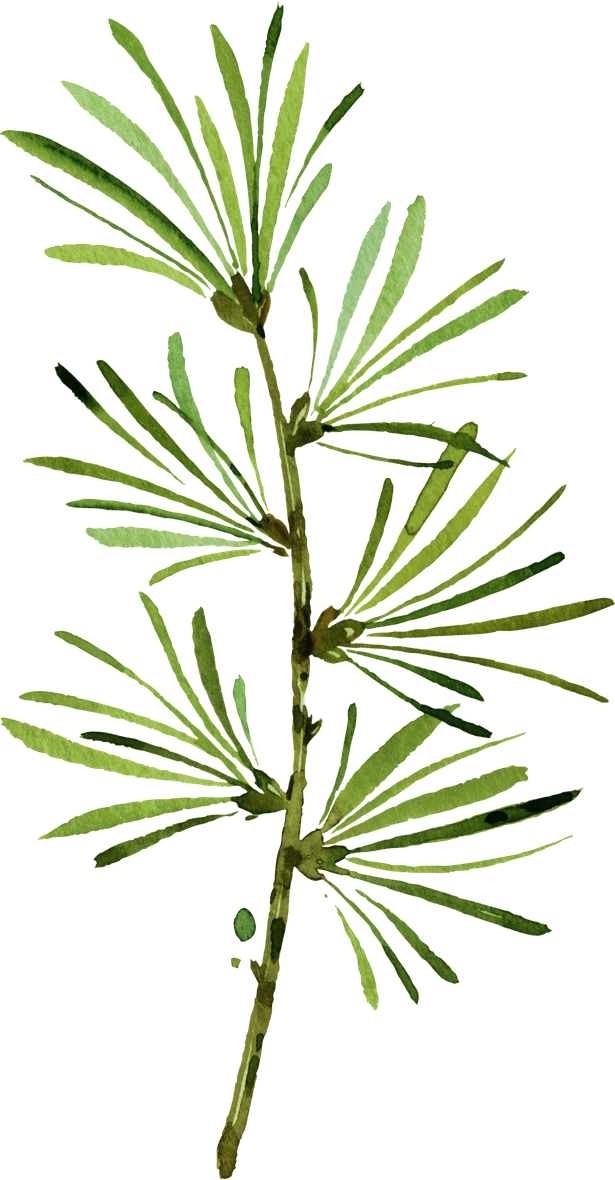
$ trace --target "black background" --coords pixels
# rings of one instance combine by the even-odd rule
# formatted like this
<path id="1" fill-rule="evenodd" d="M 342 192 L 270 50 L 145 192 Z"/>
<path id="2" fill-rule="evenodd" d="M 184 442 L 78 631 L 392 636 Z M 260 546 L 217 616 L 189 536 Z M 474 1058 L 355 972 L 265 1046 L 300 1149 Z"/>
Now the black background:
<path id="1" fill-rule="evenodd" d="M 386 339 L 469 275 L 505 254 L 505 270 L 454 308 L 455 314 L 502 287 L 529 287 L 532 295 L 500 320 L 401 372 L 372 396 L 459 374 L 525 368 L 529 381 L 458 389 L 402 402 L 374 417 L 419 418 L 452 428 L 476 417 L 484 444 L 500 455 L 517 445 L 519 453 L 475 524 L 433 574 L 440 580 L 498 542 L 567 479 L 570 487 L 553 511 L 485 571 L 485 578 L 563 548 L 563 566 L 464 619 L 608 594 L 609 444 L 601 397 L 588 383 L 587 354 L 576 334 L 574 280 L 585 247 L 581 220 L 570 239 L 584 165 L 584 144 L 566 116 L 576 101 L 575 85 L 552 64 L 550 85 L 536 83 L 539 47 L 517 26 L 410 21 L 403 5 L 343 20 L 332 5 L 288 6 L 269 107 L 268 130 L 290 67 L 304 40 L 312 41 L 306 105 L 292 175 L 327 112 L 360 79 L 368 91 L 320 152 L 308 175 L 333 158 L 334 182 L 309 219 L 277 285 L 267 331 L 287 407 L 306 384 L 309 355 L 308 315 L 295 272 L 304 263 L 319 290 L 321 314 L 320 378 L 346 278 L 362 235 L 386 198 L 395 203 L 387 243 L 341 358 L 345 363 L 378 290 L 408 201 L 423 191 L 429 204 L 424 254 Z M 479 857 L 537 844 L 575 831 L 575 841 L 488 874 L 423 880 L 548 922 L 556 932 L 534 941 L 379 891 L 460 974 L 458 989 L 440 982 L 392 932 L 391 942 L 420 986 L 421 1004 L 415 1009 L 366 929 L 350 915 L 378 974 L 382 1008 L 374 1015 L 360 995 L 351 951 L 322 890 L 297 876 L 274 1016 L 238 1175 L 266 1164 L 268 1176 L 313 1169 L 318 1175 L 389 1173 L 408 1159 L 405 1126 L 421 1127 L 439 1111 L 454 1141 L 471 1120 L 497 1124 L 522 1097 L 524 1108 L 566 1090 L 568 1051 L 581 1051 L 576 1015 L 590 966 L 582 928 L 591 888 L 589 814 L 606 787 L 608 708 L 535 682 L 448 664 L 484 691 L 486 705 L 466 703 L 462 712 L 502 735 L 528 728 L 528 736 L 470 765 L 458 778 L 510 762 L 528 762 L 532 778 L 512 799 L 586 786 L 575 806 L 533 825 L 493 834 Z M 254 988 L 245 964 L 236 975 L 228 960 L 238 949 L 229 924 L 239 904 L 253 907 L 261 926 L 250 950 L 257 958 L 280 827 L 276 819 L 212 825 L 103 872 L 93 872 L 91 857 L 117 834 L 34 845 L 35 836 L 84 808 L 148 793 L 148 787 L 37 757 L 4 736 L 5 768 L 19 818 L 13 828 L 29 896 L 14 928 L 35 994 L 24 1012 L 15 993 L 14 1006 L 32 1038 L 30 1095 L 47 1136 L 60 1113 L 53 1087 L 58 1068 L 69 1077 L 63 1108 L 76 1150 L 89 1158 L 93 1144 L 131 1170 L 156 1165 L 183 1174 L 184 1152 L 207 1175 L 231 1090 Z M 33 185 L 30 170 L 142 235 L 149 233 L 115 206 L 4 143 L 5 407 L 5 609 L 4 712 L 75 736 L 91 724 L 86 715 L 19 703 L 20 690 L 52 687 L 165 717 L 144 691 L 52 637 L 53 627 L 71 629 L 110 650 L 184 707 L 136 594 L 167 555 L 106 550 L 84 536 L 83 527 L 105 519 L 65 509 L 65 500 L 86 494 L 131 499 L 128 491 L 19 465 L 27 454 L 68 453 L 157 479 L 149 466 L 83 411 L 51 371 L 56 358 L 117 413 L 93 362 L 105 357 L 146 402 L 153 388 L 166 392 L 165 339 L 179 327 L 205 424 L 248 473 L 231 393 L 233 366 L 250 365 L 260 460 L 274 512 L 284 509 L 267 398 L 252 341 L 223 327 L 205 303 L 164 281 L 125 270 L 63 266 L 40 255 L 48 243 L 85 240 L 128 243 Z M 2 86 L 2 126 L 43 132 L 87 154 L 145 193 L 197 239 L 197 229 L 156 173 L 76 106 L 57 80 L 71 78 L 105 94 L 150 132 L 207 215 L 196 172 L 154 92 L 107 33 L 105 9 L 94 6 L 5 19 L 6 46 L 16 62 L 11 84 Z M 226 690 L 238 670 L 248 679 L 250 722 L 264 767 L 284 782 L 289 767 L 288 676 L 289 579 L 287 566 L 270 555 L 187 573 L 152 590 L 193 677 L 188 623 L 196 604 L 206 605 Z M 213 4 L 157 17 L 131 4 L 112 13 L 138 33 L 199 138 L 191 93 L 202 92 L 236 161 L 238 146 L 210 46 L 207 21 L 218 22 L 241 58 L 252 104 L 269 7 L 231 9 Z M 299 455 L 315 581 L 314 611 L 346 597 L 387 468 L 310 447 Z M 333 778 L 349 700 L 360 702 L 352 767 L 409 718 L 407 707 L 352 670 L 314 663 L 308 704 L 327 721 L 310 754 L 305 830 L 314 827 Z M 545 668 L 608 694 L 608 616 L 599 615 L 562 627 L 459 644 L 459 649 Z M 431 536 L 489 469 L 482 459 L 469 456 L 420 543 Z M 385 548 L 391 544 L 425 476 L 394 466 L 395 500 Z M 419 458 L 437 457 L 431 443 L 344 435 L 340 444 Z M 426 762 L 473 741 L 443 728 L 424 751 Z M 177 420 L 158 407 L 159 416 L 201 462 Z M 399 687 L 412 693 L 419 683 L 391 672 Z M 565 1011 L 568 1042 L 556 1033 Z M 507 1143 L 509 1165 L 521 1147 Z"/>

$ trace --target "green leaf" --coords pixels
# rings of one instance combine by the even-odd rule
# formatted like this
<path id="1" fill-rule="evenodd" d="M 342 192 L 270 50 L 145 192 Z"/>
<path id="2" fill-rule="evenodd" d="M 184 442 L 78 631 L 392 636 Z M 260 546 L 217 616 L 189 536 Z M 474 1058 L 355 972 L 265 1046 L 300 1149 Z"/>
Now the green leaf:
<path id="1" fill-rule="evenodd" d="M 266 506 L 265 495 L 256 457 L 250 405 L 250 377 L 249 370 L 243 366 L 235 369 L 234 381 L 235 401 L 240 421 L 244 434 L 247 451 L 256 476 L 261 495 Z"/>
<path id="2" fill-rule="evenodd" d="M 235 681 L 233 687 L 233 697 L 243 730 L 253 752 L 255 760 L 257 759 L 249 728 L 247 717 L 247 707 L 245 689 L 245 683 L 242 677 L 238 676 Z"/>
<path id="3" fill-rule="evenodd" d="M 206 564 L 236 557 L 248 556 L 259 552 L 255 549 L 240 549 L 229 553 L 217 553 L 177 563 L 159 570 L 150 578 L 149 585 L 152 586 L 177 573 Z"/>
<path id="4" fill-rule="evenodd" d="M 250 760 L 238 739 L 231 724 L 227 711 L 216 665 L 215 656 L 210 633 L 206 623 L 203 608 L 199 608 L 193 617 L 192 629 L 195 655 L 200 677 L 215 712 L 223 728 L 230 738 L 239 756 L 241 762 L 247 767 L 251 768 Z"/>
<path id="5" fill-rule="evenodd" d="M 331 113 L 323 125 L 307 154 L 303 164 L 293 184 L 286 202 L 288 204 L 302 176 L 319 147 L 329 134 L 364 93 L 362 85 L 358 84 L 352 91 L 348 93 Z"/>
<path id="6" fill-rule="evenodd" d="M 192 687 L 182 668 L 163 619 L 155 603 L 145 593 L 139 592 L 141 600 L 171 668 L 180 687 L 212 737 L 235 759 L 235 752 L 212 721 Z"/>
<path id="7" fill-rule="evenodd" d="M 401 343 L 409 336 L 454 304 L 457 300 L 497 272 L 506 260 L 502 259 L 471 278 L 430 309 L 403 331 L 368 362 L 363 367 L 354 377 L 352 381 L 357 381 L 370 368 Z"/>
<path id="8" fill-rule="evenodd" d="M 347 724 L 343 744 L 340 764 L 334 784 L 319 822 L 321 827 L 330 812 L 339 788 L 343 781 L 347 768 L 351 746 L 356 726 L 357 714 L 356 703 L 351 703 L 348 708 Z M 334 821 L 327 824 L 327 828 L 334 826 Z M 343 803 L 341 814 L 346 814 Z M 335 814 L 339 814 L 337 803 Z"/>
<path id="9" fill-rule="evenodd" d="M 253 199 L 254 171 L 254 150 L 251 118 L 243 81 L 235 54 L 217 26 L 210 25 L 216 57 L 229 99 L 234 119 L 239 135 L 244 163 L 248 195 L 248 202 L 251 210 Z"/>
<path id="10" fill-rule="evenodd" d="M 323 427 L 324 432 L 360 431 L 381 432 L 434 439 L 480 455 L 508 467 L 507 461 L 500 459 L 482 447 L 469 435 L 461 431 L 453 432 L 431 425 L 421 423 L 399 422 L 371 423 L 343 424 L 336 427 L 326 423 Z"/>
<path id="11" fill-rule="evenodd" d="M 242 273 L 245 275 L 247 268 L 246 243 L 238 197 L 228 157 L 216 128 L 200 98 L 195 96 L 202 134 L 215 170 L 227 215 L 231 228 Z"/>
<path id="12" fill-rule="evenodd" d="M 251 512 L 243 497 L 228 474 L 226 467 L 237 477 L 252 499 L 258 511 L 264 516 L 264 510 L 247 482 L 239 470 L 205 430 L 191 390 L 186 371 L 182 340 L 179 332 L 169 337 L 168 365 L 171 382 L 180 411 L 197 435 L 204 449 L 222 476 L 232 493 L 246 511 Z"/>
<path id="13" fill-rule="evenodd" d="M 182 810 L 229 802 L 228 798 L 177 798 L 173 799 L 156 799 L 119 804 L 89 811 L 70 820 L 39 838 L 46 839 L 56 837 L 63 837 L 106 829 L 123 824 Z"/>
<path id="14" fill-rule="evenodd" d="M 454 379 L 405 391 L 379 399 L 364 406 L 343 412 L 337 417 L 330 417 L 331 409 L 327 417 L 330 424 L 335 424 L 344 419 L 359 415 L 367 411 L 396 400 L 426 392 L 463 385 L 493 381 L 516 380 L 526 377 L 526 374 L 518 372 L 503 372 L 482 376 Z M 340 400 L 334 409 L 333 413 L 354 397 L 353 392 L 350 395 Z"/>
<path id="15" fill-rule="evenodd" d="M 255 303 L 260 303 L 262 295 L 259 260 L 259 220 L 260 176 L 263 150 L 264 124 L 269 84 L 273 61 L 281 32 L 283 13 L 283 7 L 278 5 L 275 10 L 267 32 L 261 75 L 257 123 L 257 141 L 251 213 L 253 284 L 252 294 Z"/>
<path id="16" fill-rule="evenodd" d="M 67 506 L 79 508 L 91 508 L 105 510 L 125 511 L 149 515 L 159 518 L 178 520 L 216 530 L 254 544 L 263 543 L 257 535 L 235 529 L 229 526 L 220 524 L 200 518 L 153 507 L 153 506 L 111 501 L 83 499 L 85 500 L 69 502 Z"/>
<path id="17" fill-rule="evenodd" d="M 188 285 L 185 289 L 190 290 L 202 300 L 211 292 L 211 284 L 205 281 L 202 275 L 198 274 L 194 267 L 190 267 L 173 256 L 142 237 L 107 217 L 104 217 L 89 205 L 84 205 L 83 201 L 76 201 L 65 193 L 31 172 L 27 175 L 36 184 L 54 197 L 58 197 L 61 201 L 103 225 L 115 234 L 121 234 L 150 254 L 170 264 L 171 268 L 184 271 L 195 285 L 195 289 Z M 92 259 L 96 260 L 98 249 L 103 247 L 104 243 L 80 242 L 56 243 L 53 248 L 49 244 L 46 250 L 58 250 L 60 245 L 77 245 L 81 248 L 78 252 L 86 261 L 89 256 L 84 247 L 92 247 Z M 139 261 L 122 263 L 122 256 L 110 254 L 109 266 L 114 267 L 123 264 L 133 270 L 145 270 L 152 274 L 157 273 L 150 268 L 144 268 Z M 162 270 L 158 273 L 163 278 L 168 278 L 172 282 L 176 282 L 176 276 L 167 270 Z M 54 261 L 71 262 L 72 258 L 63 256 Z M 118 247 L 110 247 L 106 249 L 118 249 Z M 143 255 L 136 255 L 138 260 Z"/>
<path id="18" fill-rule="evenodd" d="M 415 202 L 408 206 L 406 218 L 397 244 L 389 270 L 364 334 L 355 352 L 338 381 L 322 404 L 324 409 L 346 388 L 350 375 L 356 370 L 362 359 L 372 346 L 382 331 L 402 297 L 415 269 L 421 249 L 425 218 L 425 199 L 418 195 Z"/>
<path id="19" fill-rule="evenodd" d="M 85 157 L 46 137 L 27 132 L 5 131 L 4 136 L 28 153 L 87 184 L 115 201 L 153 230 L 211 283 L 229 297 L 235 298 L 231 288 L 225 279 L 202 251 L 172 222 L 156 207 L 129 186 Z"/>
<path id="20" fill-rule="evenodd" d="M 232 251 L 225 226 L 204 169 L 187 126 L 175 102 L 163 81 L 149 59 L 140 41 L 126 28 L 114 20 L 108 21 L 114 39 L 129 55 L 145 76 L 149 79 L 160 98 L 167 112 L 181 136 L 198 170 L 210 198 L 231 253 Z"/>
<path id="21" fill-rule="evenodd" d="M 243 942 L 250 940 L 253 937 L 256 930 L 256 922 L 251 912 L 244 907 L 237 912 L 233 924 L 235 933 L 239 940 Z"/>
<path id="22" fill-rule="evenodd" d="M 438 470 L 447 469 L 451 467 L 453 463 L 440 461 L 432 462 L 417 462 L 376 455 L 353 451 L 320 442 L 317 445 L 342 453 L 359 457 L 367 458 L 371 460 L 379 461 L 417 468 L 430 468 Z"/>
<path id="23" fill-rule="evenodd" d="M 70 263 L 124 266 L 169 278 L 184 287 L 202 296 L 203 290 L 186 274 L 169 266 L 165 262 L 143 256 L 124 249 L 102 245 L 84 244 L 66 244 L 45 249 L 45 254 L 50 258 Z"/>
<path id="24" fill-rule="evenodd" d="M 130 527 L 107 528 L 86 528 L 86 534 L 107 547 L 142 547 L 154 549 L 197 546 L 220 547 L 240 546 L 245 545 L 245 541 L 232 538 L 215 538 L 199 536 L 191 536 L 167 531 L 136 528 Z"/>
<path id="25" fill-rule="evenodd" d="M 229 274 L 233 273 L 223 252 L 205 224 L 201 215 L 160 151 L 143 130 L 103 97 L 80 86 L 64 81 L 62 84 L 83 109 L 104 126 L 113 132 L 135 151 L 161 175 L 189 212 L 215 251 Z"/>
<path id="26" fill-rule="evenodd" d="M 356 935 L 350 927 L 340 909 L 336 906 L 337 912 L 342 922 L 343 927 L 354 950 L 356 956 L 363 992 L 368 1003 L 376 1011 L 379 1001 L 376 983 L 372 968 Z"/>
<path id="27" fill-rule="evenodd" d="M 270 159 L 266 194 L 259 235 L 260 285 L 266 287 L 274 231 L 277 221 L 283 192 L 302 107 L 309 45 L 306 43 L 294 65 L 279 112 Z M 278 270 L 282 262 L 278 259 Z"/>
<path id="28" fill-rule="evenodd" d="M 483 696 L 475 688 L 463 681 L 449 677 L 433 670 L 415 666 L 395 658 L 386 657 L 364 649 L 371 645 L 361 645 L 358 653 L 365 658 L 377 659 L 400 667 L 454 692 L 476 700 L 484 701 Z M 358 650 L 358 645 L 355 645 L 355 650 Z"/>
<path id="29" fill-rule="evenodd" d="M 94 859 L 96 868 L 105 867 L 152 846 L 164 839 L 193 827 L 214 821 L 227 815 L 216 815 L 206 817 L 200 817 L 188 820 L 182 822 L 117 845 L 110 848 L 97 855 Z M 227 813 L 231 815 L 236 813 Z"/>
<path id="30" fill-rule="evenodd" d="M 57 364 L 55 371 L 60 380 L 95 417 L 106 425 L 112 432 L 125 441 L 142 455 L 176 479 L 178 478 L 159 460 L 144 447 L 118 423 L 111 417 L 97 401 L 74 376 L 63 365 Z"/>
<path id="31" fill-rule="evenodd" d="M 177 781 L 193 785 L 220 786 L 221 784 L 171 771 L 145 765 L 79 744 L 47 730 L 4 717 L 2 723 L 12 736 L 19 739 L 30 749 L 70 763 L 138 778 L 155 779 L 173 782 Z"/>
<path id="32" fill-rule="evenodd" d="M 386 915 L 402 936 L 424 961 L 426 961 L 441 978 L 450 983 L 458 983 L 459 979 L 455 972 L 421 940 L 415 932 L 400 918 L 386 907 L 367 895 L 362 890 L 357 890 L 358 893 Z"/>
<path id="33" fill-rule="evenodd" d="M 277 277 L 296 238 L 305 220 L 327 188 L 331 177 L 332 166 L 328 163 L 323 168 L 311 182 L 303 196 L 296 212 L 293 217 L 288 231 L 281 247 L 268 284 L 268 291 L 273 291 Z"/>
<path id="34" fill-rule="evenodd" d="M 393 495 L 393 483 L 388 477 L 384 480 L 378 503 L 375 518 L 364 553 L 360 562 L 356 577 L 351 590 L 343 605 L 340 609 L 340 614 L 346 612 L 354 598 L 356 593 L 371 567 L 384 532 L 390 511 Z"/>
<path id="35" fill-rule="evenodd" d="M 472 804 L 508 790 L 518 783 L 527 781 L 527 767 L 510 766 L 493 771 L 474 779 L 416 797 L 390 808 L 344 832 L 344 839 L 370 833 L 394 825 L 441 812 Z"/>
<path id="36" fill-rule="evenodd" d="M 425 636 L 437 636 L 442 639 L 451 635 L 452 628 L 465 627 L 478 629 L 466 634 L 481 635 L 491 635 L 498 631 L 529 631 L 537 627 L 548 627 L 560 623 L 568 623 L 574 618 L 581 618 L 615 606 L 614 598 L 595 598 L 586 603 L 582 598 L 575 603 L 561 603 L 559 607 L 549 607 L 544 610 L 529 610 L 523 615 L 501 615 L 497 618 L 486 618 L 474 623 L 442 623 L 439 628 L 423 629 L 418 627 L 411 634 Z M 513 676 L 521 676 L 526 680 L 535 680 L 542 684 L 550 684 L 551 688 L 562 688 L 565 693 L 571 693 L 598 704 L 609 704 L 609 698 L 578 682 L 539 668 L 530 668 L 524 664 L 511 663 L 507 660 L 494 660 L 489 656 L 463 656 L 454 651 L 442 651 L 436 648 L 413 648 L 408 649 L 408 655 L 419 656 L 420 660 L 450 660 L 454 663 L 467 663 L 476 664 L 477 668 L 488 668 L 492 671 L 503 671 Z M 583 609 L 594 603 L 608 603 L 588 610 Z M 581 607 L 577 614 L 569 614 L 569 608 Z M 447 636 L 440 635 L 446 630 Z M 542 623 L 537 622 L 539 618 L 543 619 Z"/>
<path id="37" fill-rule="evenodd" d="M 312 324 L 313 344 L 312 358 L 308 388 L 308 393 L 312 383 L 318 338 L 318 307 L 316 295 L 314 288 L 308 275 L 304 268 L 299 268 L 299 274 L 301 279 L 303 290 L 307 300 L 311 315 Z"/>
<path id="38" fill-rule="evenodd" d="M 562 485 L 530 518 L 501 543 L 477 561 L 438 586 L 422 594 L 416 596 L 401 604 L 401 606 L 406 606 L 433 596 L 455 584 L 480 568 L 515 540 L 521 536 L 557 502 L 565 490 L 566 485 Z M 443 531 L 448 534 L 448 530 L 458 518 L 456 516 Z M 471 501 L 460 511 L 463 515 Z M 436 546 L 441 535 L 432 544 Z M 480 494 L 480 487 L 475 495 Z M 417 560 L 423 555 L 419 554 Z M 501 473 L 501 467 L 497 478 Z M 487 479 L 493 479 L 493 475 Z M 385 613 L 391 613 L 390 609 Z"/>
<path id="39" fill-rule="evenodd" d="M 540 847 L 523 852 L 506 856 L 462 864 L 450 865 L 434 865 L 410 866 L 392 865 L 388 863 L 369 861 L 356 857 L 351 856 L 346 858 L 349 862 L 376 869 L 416 874 L 425 873 L 441 873 L 468 870 L 489 867 L 523 858 L 554 846 L 573 837 L 569 836 Z"/>
<path id="40" fill-rule="evenodd" d="M 372 671 L 347 656 L 347 660 L 369 677 L 398 697 L 410 704 L 420 712 L 440 720 L 453 727 L 461 730 L 474 736 L 491 737 L 491 732 L 483 727 L 466 721 L 459 717 L 449 716 L 445 710 L 434 708 L 418 702 L 383 680 Z"/>
<path id="41" fill-rule="evenodd" d="M 195 738 L 161 722 L 114 707 L 64 694 L 46 691 L 35 691 L 20 695 L 20 700 L 63 706 L 77 710 L 100 714 L 136 724 L 162 733 L 166 735 L 194 745 Z"/>
<path id="42" fill-rule="evenodd" d="M 487 812 L 467 819 L 383 841 L 358 848 L 352 851 L 359 852 L 372 852 L 381 850 L 402 848 L 478 834 L 500 827 L 524 821 L 538 816 L 567 804 L 580 795 L 580 790 L 561 792 L 551 796 L 538 798 Z"/>
<path id="43" fill-rule="evenodd" d="M 346 902 L 366 923 L 378 941 L 406 990 L 415 1003 L 418 1003 L 419 996 L 416 988 L 408 973 L 380 932 L 363 911 L 332 882 L 328 879 L 327 884 L 337 892 Z"/>
<path id="44" fill-rule="evenodd" d="M 344 824 L 355 823 L 366 815 L 388 802 L 409 787 L 433 773 L 448 766 L 482 751 L 499 745 L 523 735 L 517 734 L 460 752 L 424 767 L 374 796 L 358 811 L 346 818 Z M 344 838 L 344 833 L 338 833 L 335 837 L 336 841 Z"/>
<path id="45" fill-rule="evenodd" d="M 542 923 L 536 922 L 502 909 L 475 902 L 417 884 L 384 878 L 373 877 L 353 872 L 349 876 L 373 885 L 378 885 L 411 896 L 418 897 L 426 901 L 443 906 L 524 934 L 537 936 L 550 932 L 549 927 Z"/>
<path id="46" fill-rule="evenodd" d="M 131 737 L 98 731 L 87 731 L 80 735 L 84 740 L 102 742 L 126 747 L 157 756 L 167 758 L 173 761 L 179 761 L 192 767 L 214 775 L 225 781 L 217 784 L 221 787 L 228 784 L 233 785 L 242 785 L 241 781 L 225 774 L 215 768 L 188 758 L 173 751 Z"/>
<path id="47" fill-rule="evenodd" d="M 371 608 L 396 592 L 421 573 L 443 555 L 465 531 L 476 517 L 494 490 L 505 469 L 499 464 L 433 540 L 427 545 L 396 574 L 366 603 L 359 609 L 363 611 Z M 403 603 L 397 609 L 409 604 Z"/>
<path id="48" fill-rule="evenodd" d="M 370 377 L 353 392 L 355 397 L 380 379 L 397 371 L 416 358 L 425 354 L 441 344 L 456 338 L 468 331 L 498 316 L 520 301 L 529 292 L 513 289 L 504 291 L 486 301 L 482 304 L 426 336 L 410 348 L 398 356 L 380 371 Z"/>
<path id="49" fill-rule="evenodd" d="M 389 638 L 416 638 L 426 636 L 439 636 L 485 634 L 501 631 L 515 631 L 550 625 L 583 617 L 613 605 L 613 600 L 604 598 L 579 602 L 514 616 L 446 627 L 426 629 L 418 629 L 406 632 L 391 632 Z"/>
<path id="50" fill-rule="evenodd" d="M 383 207 L 362 241 L 344 296 L 337 324 L 336 331 L 323 379 L 315 401 L 315 408 L 317 408 L 329 378 L 347 330 L 364 288 L 376 262 L 386 232 L 391 205 L 388 201 Z"/>

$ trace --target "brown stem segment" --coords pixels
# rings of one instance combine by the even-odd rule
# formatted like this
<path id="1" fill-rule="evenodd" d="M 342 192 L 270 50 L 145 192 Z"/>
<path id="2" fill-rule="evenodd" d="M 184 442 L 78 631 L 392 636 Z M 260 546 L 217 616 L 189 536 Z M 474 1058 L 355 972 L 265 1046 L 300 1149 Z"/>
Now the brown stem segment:
<path id="1" fill-rule="evenodd" d="M 305 696 L 309 679 L 311 642 L 310 633 L 311 575 L 299 478 L 295 457 L 287 453 L 286 428 L 277 381 L 266 342 L 261 336 L 255 336 L 271 400 L 280 455 L 286 501 L 291 548 L 294 604 L 294 620 L 291 658 L 292 690 L 293 772 L 290 782 L 287 810 L 275 870 L 262 963 L 252 965 L 258 985 L 230 1110 L 217 1150 L 217 1163 L 220 1177 L 224 1180 L 234 1173 L 239 1144 L 247 1123 L 264 1039 L 269 1026 L 280 961 L 280 954 L 288 919 L 290 891 L 293 871 L 301 860 L 299 844 L 305 782 L 307 714 Z"/>

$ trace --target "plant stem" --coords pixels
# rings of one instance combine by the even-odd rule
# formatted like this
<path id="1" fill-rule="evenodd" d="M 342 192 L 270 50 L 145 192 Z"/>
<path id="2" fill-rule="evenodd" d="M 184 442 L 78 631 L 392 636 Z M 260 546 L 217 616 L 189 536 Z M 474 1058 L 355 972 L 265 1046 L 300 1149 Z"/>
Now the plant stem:
<path id="1" fill-rule="evenodd" d="M 274 995 L 279 970 L 280 952 L 286 928 L 293 871 L 300 860 L 299 844 L 305 782 L 306 748 L 305 738 L 307 715 L 305 700 L 310 668 L 311 576 L 299 477 L 295 457 L 286 453 L 286 425 L 275 373 L 267 345 L 263 338 L 255 336 L 271 400 L 282 469 L 290 538 L 293 582 L 294 616 L 291 658 L 292 693 L 293 771 L 289 786 L 287 810 L 277 857 L 262 962 L 252 966 L 258 985 L 230 1110 L 218 1147 L 217 1160 L 220 1178 L 229 1178 L 234 1172 L 239 1144 L 247 1123 L 264 1039 L 270 1022 Z"/>

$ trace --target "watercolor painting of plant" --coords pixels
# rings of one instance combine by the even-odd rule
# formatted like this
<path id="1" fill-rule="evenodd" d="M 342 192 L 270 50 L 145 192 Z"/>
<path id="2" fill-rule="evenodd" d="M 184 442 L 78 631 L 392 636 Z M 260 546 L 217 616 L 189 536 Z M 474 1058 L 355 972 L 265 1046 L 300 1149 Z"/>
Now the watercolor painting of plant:
<path id="1" fill-rule="evenodd" d="M 611 600 L 597 580 L 596 519 L 571 577 L 561 565 L 583 523 L 567 471 L 598 481 L 602 464 L 583 452 L 583 408 L 548 413 L 527 366 L 528 289 L 498 254 L 509 227 L 496 219 L 498 251 L 490 262 L 469 238 L 460 254 L 436 240 L 452 192 L 431 197 L 412 161 L 404 111 L 390 109 L 397 200 L 384 200 L 386 159 L 363 180 L 373 127 L 350 54 L 322 87 L 322 67 L 313 72 L 309 10 L 250 12 L 185 12 L 153 37 L 144 5 L 132 4 L 123 22 L 94 11 L 88 20 L 107 44 L 91 80 L 82 38 L 66 57 L 63 93 L 71 114 L 56 128 L 50 116 L 3 133 L 10 186 L 26 160 L 54 313 L 54 364 L 32 318 L 30 356 L 21 344 L 18 388 L 29 392 L 40 356 L 45 392 L 25 424 L 23 536 L 43 531 L 48 555 L 31 583 L 13 566 L 27 608 L 29 644 L 17 677 L 21 705 L 2 716 L 8 763 L 39 786 L 46 805 L 32 809 L 47 877 L 65 873 L 72 915 L 53 914 L 54 939 L 83 938 L 108 978 L 119 970 L 113 1019 L 98 995 L 93 1025 L 105 1029 L 105 1076 L 118 1086 L 125 1176 L 139 1174 L 140 1126 L 126 1115 L 131 1070 L 148 1066 L 162 1123 L 175 1130 L 185 1104 L 184 1147 L 158 1155 L 160 1175 L 307 1175 L 316 1164 L 287 1154 L 328 1120 L 319 1155 L 331 1148 L 332 1128 L 353 1142 L 322 1174 L 374 1175 L 365 1144 L 392 1138 L 388 1167 L 410 1169 L 407 1147 L 425 1121 L 413 1115 L 421 1071 L 437 1087 L 467 1043 L 445 998 L 477 956 L 504 955 L 490 982 L 539 991 L 536 951 L 555 926 L 536 885 L 571 874 L 576 819 L 597 776 L 566 750 L 579 730 L 586 746 L 604 726 L 608 663 L 603 656 Z M 174 1018 L 164 1026 L 166 1071 L 155 1057 L 161 1034 L 133 988 L 149 978 Z M 368 1052 L 359 1103 L 341 1098 L 364 1037 L 381 1041 L 377 1071 Z M 419 1029 L 426 997 L 430 1038 L 442 1004 L 451 1024 L 437 1045 L 437 1069 Z M 193 83 L 173 55 L 198 35 L 198 70 Z M 381 1070 L 391 1070 L 394 1099 L 376 1109 Z M 440 106 L 421 148 L 426 162 L 442 125 Z M 461 1170 L 490 1174 L 486 1154 L 476 1168 L 466 1143 Z M 94 894 L 82 883 L 91 852 L 97 870 Z M 189 1087 L 179 1066 L 180 1042 L 192 1057 Z M 113 924 L 126 907 L 123 944 L 114 949 Z M 535 351 L 543 366 L 552 346 L 542 337 Z M 31 266 L 32 244 L 25 235 L 19 254 Z M 334 196 L 337 173 L 346 167 L 346 189 Z M 400 1037 L 413 1065 L 395 1060 Z M 449 1174 L 445 1154 L 428 1174 Z M 333 47 L 319 11 L 315 29 Z M 525 1047 L 538 1061 L 534 1027 Z M 134 1051 L 128 1036 L 146 1018 Z M 468 208 L 484 207 L 480 184 Z M 499 1016 L 519 1030 L 518 1012 Z"/>

